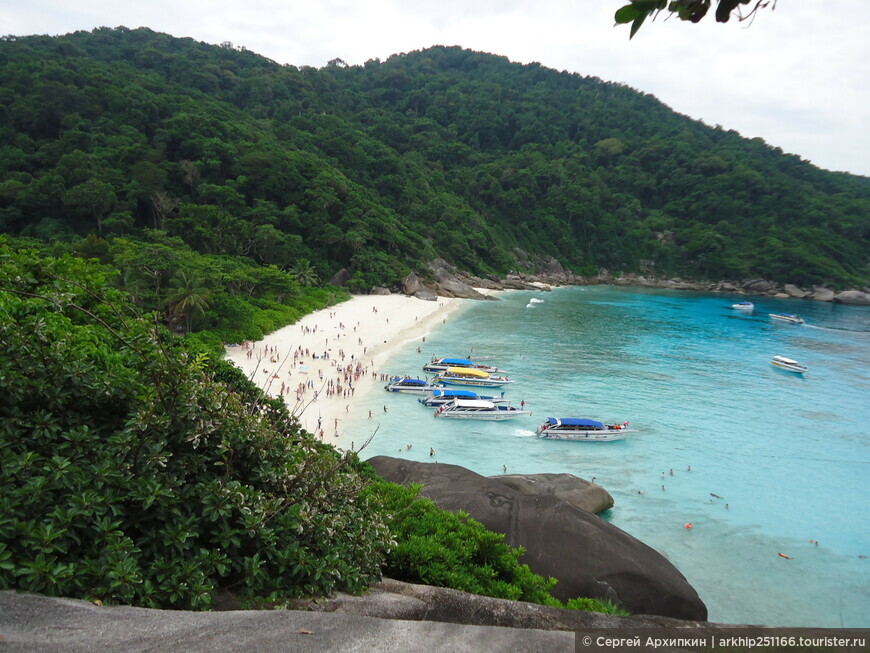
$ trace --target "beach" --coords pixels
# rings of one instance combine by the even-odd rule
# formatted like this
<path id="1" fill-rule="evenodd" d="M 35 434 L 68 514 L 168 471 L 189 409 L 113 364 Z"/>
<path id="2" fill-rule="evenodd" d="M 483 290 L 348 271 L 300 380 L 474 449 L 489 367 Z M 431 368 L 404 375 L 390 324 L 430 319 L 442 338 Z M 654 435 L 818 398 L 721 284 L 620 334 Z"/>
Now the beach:
<path id="1" fill-rule="evenodd" d="M 426 352 L 426 337 L 430 329 L 445 322 L 451 313 L 475 300 L 438 297 L 437 301 L 427 301 L 399 294 L 354 296 L 348 301 L 313 313 L 266 336 L 262 340 L 225 347 L 226 359 L 238 367 L 270 396 L 283 398 L 304 429 L 340 449 L 359 448 L 364 440 L 377 428 L 379 413 L 355 399 L 366 395 L 376 384 L 385 385 L 384 375 L 398 374 L 421 375 L 421 370 L 389 370 L 381 366 L 400 347 L 421 348 L 421 355 Z M 362 412 L 371 413 L 372 425 L 369 433 L 347 433 L 343 427 Z"/>

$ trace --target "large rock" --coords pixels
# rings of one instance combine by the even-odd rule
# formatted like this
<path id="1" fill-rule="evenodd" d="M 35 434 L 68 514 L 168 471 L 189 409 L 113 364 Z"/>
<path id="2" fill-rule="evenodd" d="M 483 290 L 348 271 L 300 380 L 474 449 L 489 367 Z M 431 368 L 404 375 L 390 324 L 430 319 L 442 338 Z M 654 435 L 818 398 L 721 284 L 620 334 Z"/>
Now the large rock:
<path id="1" fill-rule="evenodd" d="M 390 295 L 392 294 L 389 288 L 378 286 L 374 286 L 369 292 L 370 295 Z"/>
<path id="2" fill-rule="evenodd" d="M 793 298 L 802 299 L 808 296 L 810 294 L 806 291 L 805 291 L 793 284 L 785 284 L 783 287 L 783 291 L 789 296 Z"/>
<path id="3" fill-rule="evenodd" d="M 478 626 L 493 626 L 529 629 L 573 631 L 592 628 L 655 628 L 664 627 L 684 629 L 720 629 L 723 625 L 704 622 L 680 620 L 654 615 L 615 616 L 601 613 L 566 609 L 471 594 L 453 589 L 408 583 L 386 578 L 371 587 L 365 595 L 357 596 L 339 593 L 330 598 L 302 599 L 291 602 L 290 608 L 323 612 L 405 620 L 426 620 Z"/>
<path id="4" fill-rule="evenodd" d="M 568 473 L 513 475 L 504 475 L 488 477 L 506 485 L 515 491 L 525 495 L 544 494 L 553 495 L 582 509 L 596 514 L 612 508 L 614 504 L 612 496 L 601 486 Z"/>
<path id="5" fill-rule="evenodd" d="M 412 272 L 406 276 L 402 283 L 402 292 L 407 295 L 413 295 L 424 288 L 415 272 Z"/>
<path id="6" fill-rule="evenodd" d="M 428 290 L 422 289 L 424 290 L 419 290 L 413 294 L 414 297 L 421 300 L 430 301 L 437 301 L 438 298 L 435 294 Z"/>
<path id="7" fill-rule="evenodd" d="M 96 651 L 183 653 L 234 653 L 240 651 L 292 651 L 296 653 L 358 653 L 362 651 L 376 651 L 380 653 L 439 653 L 443 651 L 475 653 L 485 650 L 525 653 L 529 651 L 546 651 L 550 653 L 571 653 L 575 651 L 575 634 L 566 630 L 473 626 L 429 620 L 415 620 L 296 610 L 251 610 L 224 612 L 201 612 L 174 610 L 157 610 L 124 606 L 104 607 L 85 601 L 1 591 L 0 599 L 0 650 L 18 653 L 89 653 Z"/>
<path id="8" fill-rule="evenodd" d="M 384 479 L 401 484 L 422 483 L 422 493 L 444 509 L 455 511 L 463 510 L 491 530 L 505 534 L 506 543 L 527 549 L 523 559 L 535 573 L 560 579 L 553 595 L 563 600 L 579 596 L 613 600 L 634 613 L 653 614 L 683 619 L 706 620 L 706 607 L 683 575 L 661 555 L 635 538 L 581 508 L 548 494 L 523 495 L 497 482 L 455 465 L 421 463 L 379 456 L 368 460 Z"/>
<path id="9" fill-rule="evenodd" d="M 818 286 L 814 286 L 812 294 L 810 298 L 813 300 L 818 301 L 829 302 L 833 301 L 835 293 L 831 290 L 825 287 Z"/>
<path id="10" fill-rule="evenodd" d="M 859 305 L 870 305 L 870 294 L 856 290 L 851 290 L 838 293 L 834 295 L 833 302 L 837 303 Z"/>

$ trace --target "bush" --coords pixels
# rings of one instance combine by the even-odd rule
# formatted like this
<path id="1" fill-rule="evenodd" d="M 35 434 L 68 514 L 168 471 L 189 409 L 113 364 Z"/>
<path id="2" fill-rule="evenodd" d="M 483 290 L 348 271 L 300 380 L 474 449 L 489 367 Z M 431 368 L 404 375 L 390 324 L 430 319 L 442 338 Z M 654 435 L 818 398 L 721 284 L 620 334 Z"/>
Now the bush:
<path id="1" fill-rule="evenodd" d="M 359 494 L 364 482 L 348 461 L 297 428 L 280 401 L 271 401 L 225 365 L 186 351 L 150 321 L 137 317 L 119 292 L 110 288 L 95 264 L 73 259 L 45 259 L 0 245 L 0 383 L 5 392 L 0 408 L 0 587 L 159 608 L 204 609 L 212 606 L 218 588 L 232 589 L 247 604 L 344 591 L 360 592 L 377 578 L 390 539 L 376 506 Z"/>

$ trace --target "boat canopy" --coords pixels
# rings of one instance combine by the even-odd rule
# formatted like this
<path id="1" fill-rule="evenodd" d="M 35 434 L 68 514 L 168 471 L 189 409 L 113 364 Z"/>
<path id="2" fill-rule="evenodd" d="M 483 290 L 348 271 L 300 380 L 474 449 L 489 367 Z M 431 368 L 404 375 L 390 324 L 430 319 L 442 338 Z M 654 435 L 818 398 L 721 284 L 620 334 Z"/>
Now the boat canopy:
<path id="1" fill-rule="evenodd" d="M 426 381 L 418 379 L 398 379 L 393 382 L 398 383 L 404 385 L 408 385 L 423 386 L 428 385 Z"/>
<path id="2" fill-rule="evenodd" d="M 435 390 L 430 393 L 434 397 L 454 398 L 473 399 L 479 398 L 476 392 L 464 390 Z"/>
<path id="3" fill-rule="evenodd" d="M 489 374 L 483 371 L 471 368 L 454 367 L 450 367 L 447 369 L 447 373 L 459 375 L 472 376 L 480 378 L 488 378 Z"/>
<path id="4" fill-rule="evenodd" d="M 795 360 L 782 356 L 774 356 L 772 360 L 780 362 L 785 364 L 796 365 L 800 365 Z"/>
<path id="5" fill-rule="evenodd" d="M 492 402 L 487 400 L 467 400 L 457 399 L 452 402 L 452 406 L 459 408 L 471 408 L 494 409 L 496 405 Z"/>
<path id="6" fill-rule="evenodd" d="M 444 364 L 451 366 L 453 365 L 458 366 L 472 366 L 473 364 L 470 360 L 466 359 L 458 358 L 443 358 L 437 363 Z"/>
<path id="7" fill-rule="evenodd" d="M 580 418 L 560 418 L 548 417 L 547 422 L 551 425 L 556 426 L 560 425 L 571 426 L 585 426 L 597 428 L 603 428 L 604 424 L 598 421 Z"/>

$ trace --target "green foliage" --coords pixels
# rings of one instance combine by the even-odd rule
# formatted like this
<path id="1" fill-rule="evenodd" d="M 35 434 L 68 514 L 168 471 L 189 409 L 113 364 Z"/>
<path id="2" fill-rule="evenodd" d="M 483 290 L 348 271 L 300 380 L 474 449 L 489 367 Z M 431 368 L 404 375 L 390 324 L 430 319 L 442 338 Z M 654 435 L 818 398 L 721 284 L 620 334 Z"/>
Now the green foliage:
<path id="1" fill-rule="evenodd" d="M 243 261 L 295 274 L 295 286 L 305 288 L 347 269 L 354 291 L 395 284 L 437 256 L 478 275 L 533 269 L 541 257 L 553 257 L 570 270 L 621 269 L 655 275 L 721 279 L 767 276 L 773 281 L 860 287 L 870 282 L 866 253 L 870 247 L 870 180 L 823 171 L 768 144 L 679 116 L 651 96 L 619 84 L 451 47 L 435 47 L 357 66 L 332 65 L 321 69 L 281 66 L 247 51 L 217 47 L 139 29 L 102 29 L 63 36 L 0 39 L 0 62 L 4 80 L 0 118 L 0 231 L 55 242 L 78 242 L 92 233 L 108 242 L 151 242 L 141 298 L 146 307 L 160 306 L 170 279 L 181 269 L 198 273 L 218 304 L 223 282 L 212 273 L 233 268 L 231 294 L 246 296 Z M 634 30 L 651 11 L 674 11 L 691 20 L 713 2 L 635 0 L 617 12 Z M 192 318 L 190 328 L 215 328 L 207 311 Z M 719 0 L 723 17 L 745 5 L 744 0 Z M 290 285 L 270 300 L 292 304 Z M 175 260 L 154 260 L 159 249 L 168 247 Z M 195 261 L 194 253 L 209 258 L 207 266 Z M 126 274 L 124 257 L 113 262 Z"/>
<path id="2" fill-rule="evenodd" d="M 654 17 L 665 10 L 672 15 L 677 15 L 681 20 L 696 23 L 703 19 L 709 10 L 713 0 L 631 0 L 630 4 L 625 5 L 617 10 L 615 14 L 615 23 L 620 24 L 631 23 L 630 38 L 634 36 L 649 15 Z M 715 14 L 717 22 L 728 22 L 734 11 L 738 10 L 738 20 L 745 20 L 753 16 L 760 9 L 766 7 L 772 3 L 775 7 L 776 0 L 756 0 L 753 8 L 745 16 L 740 10 L 742 5 L 749 5 L 753 0 L 717 0 L 717 6 Z"/>
<path id="3" fill-rule="evenodd" d="M 280 402 L 268 400 L 237 371 L 197 350 L 205 341 L 181 347 L 150 321 L 139 317 L 122 293 L 109 286 L 103 267 L 74 258 L 49 259 L 26 249 L 16 252 L 0 242 L 0 382 L 5 392 L 0 408 L 0 587 L 152 607 L 198 609 L 212 608 L 217 590 L 230 589 L 250 605 L 342 590 L 358 592 L 378 577 L 390 536 L 377 508 L 360 491 L 364 482 L 348 460 L 299 430 Z"/>

